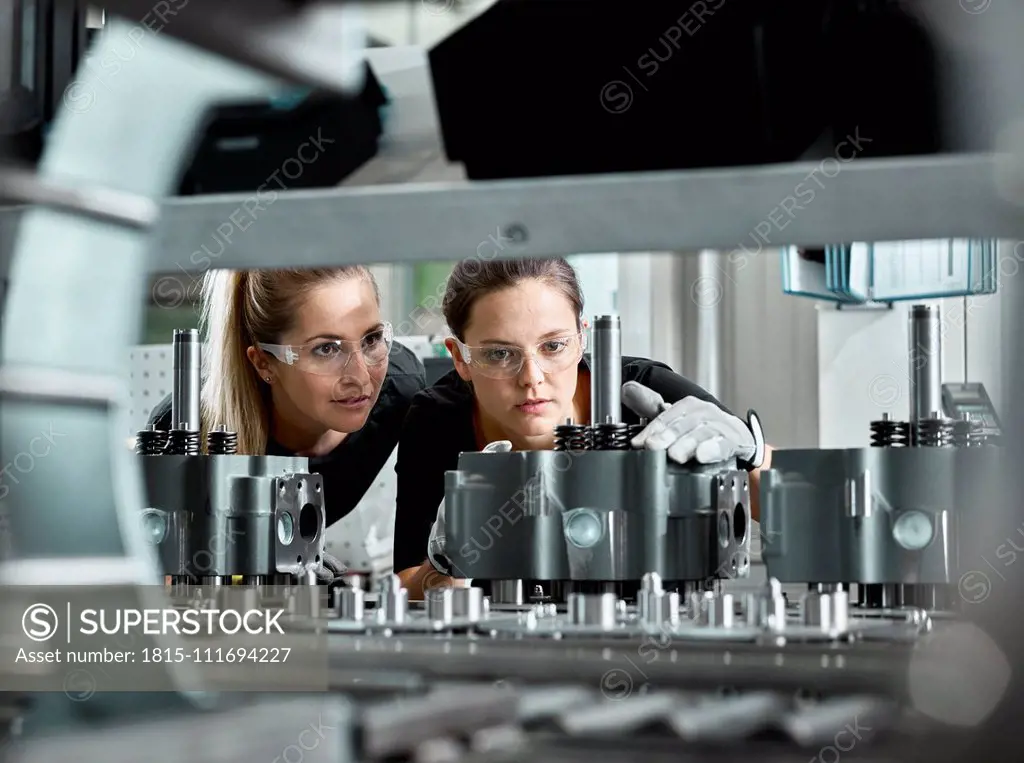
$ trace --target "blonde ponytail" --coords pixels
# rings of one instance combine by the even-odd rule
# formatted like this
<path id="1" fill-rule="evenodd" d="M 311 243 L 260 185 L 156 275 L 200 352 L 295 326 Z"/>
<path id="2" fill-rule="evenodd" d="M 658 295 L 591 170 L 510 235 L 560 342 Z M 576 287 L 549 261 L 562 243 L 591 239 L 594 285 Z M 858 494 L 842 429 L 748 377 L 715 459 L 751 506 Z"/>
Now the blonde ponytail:
<path id="1" fill-rule="evenodd" d="M 235 271 L 225 270 L 207 271 L 202 284 L 200 327 L 206 342 L 203 354 L 202 417 L 203 443 L 209 430 L 221 425 L 238 435 L 237 453 L 247 455 L 265 455 L 271 423 L 269 389 L 247 357 L 248 348 L 260 342 L 278 343 L 281 334 L 291 326 L 302 299 L 308 291 L 332 279 L 364 278 L 372 284 L 378 305 L 380 301 L 379 289 L 369 270 L 361 265 L 335 268 Z"/>
<path id="2" fill-rule="evenodd" d="M 248 359 L 247 350 L 252 343 L 246 323 L 245 306 L 249 284 L 248 271 L 209 271 L 204 278 L 200 324 L 208 342 L 204 352 L 204 382 L 202 394 L 204 436 L 209 429 L 222 425 L 238 435 L 238 453 L 249 455 L 264 455 L 266 450 L 269 410 L 256 370 Z"/>

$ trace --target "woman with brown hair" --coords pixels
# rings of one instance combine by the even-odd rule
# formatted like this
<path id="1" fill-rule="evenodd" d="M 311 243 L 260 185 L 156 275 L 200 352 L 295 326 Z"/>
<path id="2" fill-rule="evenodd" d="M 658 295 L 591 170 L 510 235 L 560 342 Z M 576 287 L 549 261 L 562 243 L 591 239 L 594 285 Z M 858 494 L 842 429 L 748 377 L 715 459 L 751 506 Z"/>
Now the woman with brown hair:
<path id="1" fill-rule="evenodd" d="M 204 277 L 201 295 L 201 327 L 205 340 L 201 400 L 203 433 L 221 424 L 238 435 L 238 453 L 248 455 L 295 455 L 308 457 L 311 471 L 323 475 L 327 526 L 353 511 L 394 450 L 412 397 L 426 386 L 423 365 L 411 351 L 393 342 L 392 327 L 381 319 L 379 288 L 368 269 L 360 265 L 334 268 L 237 271 L 210 271 Z M 150 423 L 165 431 L 170 425 L 170 398 L 152 412 Z"/>
<path id="2" fill-rule="evenodd" d="M 541 450 L 554 448 L 554 428 L 567 420 L 590 421 L 590 365 L 584 349 L 583 297 L 575 271 L 565 259 L 523 259 L 519 260 L 465 261 L 456 266 L 448 282 L 442 308 L 452 335 L 446 342 L 456 368 L 413 399 L 400 441 L 397 466 L 398 480 L 394 567 L 413 598 L 421 596 L 424 587 L 451 583 L 449 563 L 444 554 L 444 512 L 445 472 L 457 469 L 459 453 L 489 449 Z M 759 468 L 768 464 L 771 450 L 765 446 L 756 417 L 744 423 L 706 391 L 657 361 L 633 357 L 622 357 L 623 397 L 641 412 L 622 406 L 622 422 L 636 424 L 643 415 L 652 422 L 633 442 L 634 446 L 665 451 L 672 461 L 714 463 L 735 458 L 750 470 L 755 494 Z"/>

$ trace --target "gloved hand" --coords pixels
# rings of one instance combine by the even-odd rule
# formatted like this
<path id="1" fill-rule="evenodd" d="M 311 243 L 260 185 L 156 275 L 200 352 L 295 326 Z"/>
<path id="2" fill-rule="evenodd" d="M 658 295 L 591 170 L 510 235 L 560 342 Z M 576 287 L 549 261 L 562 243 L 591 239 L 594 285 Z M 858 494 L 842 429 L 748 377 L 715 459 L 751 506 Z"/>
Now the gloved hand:
<path id="1" fill-rule="evenodd" d="M 446 543 L 445 530 L 445 503 L 443 499 L 437 511 L 436 519 L 432 526 L 428 542 L 428 550 L 427 557 L 432 566 L 439 572 L 448 576 L 452 575 L 450 562 L 445 554 Z M 512 451 L 512 443 L 506 440 L 489 443 L 481 452 L 488 453 L 503 453 Z"/>
<path id="2" fill-rule="evenodd" d="M 759 466 L 756 457 L 759 451 L 763 454 L 763 437 L 760 446 L 750 425 L 714 404 L 691 396 L 670 405 L 656 392 L 634 381 L 624 383 L 622 390 L 622 402 L 639 416 L 651 419 L 651 423 L 632 440 L 633 447 L 666 451 L 669 459 L 684 465 L 693 459 L 702 464 L 717 463 L 733 459 Z M 752 414 L 752 421 L 756 419 L 756 414 Z"/>
<path id="3" fill-rule="evenodd" d="M 347 572 L 347 568 L 339 560 L 328 553 L 324 552 L 321 557 L 321 563 L 315 570 L 317 578 L 319 582 L 330 583 L 339 578 Z"/>

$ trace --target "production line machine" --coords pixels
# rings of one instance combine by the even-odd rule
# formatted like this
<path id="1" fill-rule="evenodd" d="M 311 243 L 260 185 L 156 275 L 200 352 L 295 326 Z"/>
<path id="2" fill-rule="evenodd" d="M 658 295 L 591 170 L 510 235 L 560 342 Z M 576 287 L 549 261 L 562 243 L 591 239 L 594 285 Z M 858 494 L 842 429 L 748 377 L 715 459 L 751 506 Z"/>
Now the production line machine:
<path id="1" fill-rule="evenodd" d="M 293 610 L 311 615 L 319 611 L 319 597 L 311 586 L 321 577 L 334 578 L 330 566 L 325 564 L 325 520 L 323 483 L 320 475 L 309 472 L 307 458 L 263 455 L 237 455 L 237 434 L 219 426 L 204 432 L 200 424 L 201 344 L 197 330 L 175 330 L 173 338 L 173 382 L 169 431 L 151 428 L 138 432 L 135 446 L 145 480 L 147 503 L 140 513 L 145 537 L 154 546 L 164 575 L 177 597 L 201 602 L 238 593 L 218 591 L 222 586 L 240 585 L 251 591 L 253 602 L 270 587 L 284 596 Z"/>
<path id="2" fill-rule="evenodd" d="M 900 423 L 887 416 L 872 424 L 872 446 L 863 449 L 780 451 L 761 477 L 761 547 L 768 581 L 752 587 L 750 481 L 738 464 L 672 465 L 662 453 L 631 449 L 630 440 L 647 423 L 621 421 L 619 318 L 601 315 L 593 321 L 592 421 L 559 425 L 553 452 L 464 453 L 446 478 L 447 557 L 460 582 L 429 589 L 422 601 L 411 601 L 397 574 L 386 576 L 370 591 L 357 579 L 315 579 L 323 551 L 323 485 L 304 460 L 236 455 L 231 433 L 215 428 L 204 439 L 190 425 L 198 383 L 198 342 L 193 332 L 176 332 L 172 432 L 140 431 L 137 446 L 150 496 L 141 518 L 173 584 L 169 592 L 178 607 L 197 607 L 215 597 L 268 607 L 288 604 L 290 629 L 325 633 L 331 656 L 331 686 L 368 706 L 352 724 L 362 730 L 361 760 L 414 756 L 441 738 L 459 755 L 498 761 L 525 742 L 560 747 L 596 734 L 624 750 L 637 729 L 660 729 L 679 742 L 713 744 L 746 739 L 807 749 L 830 744 L 847 727 L 913 744 L 918 733 L 942 733 L 919 709 L 908 666 L 929 658 L 928 645 L 956 623 L 959 530 L 972 509 L 971 484 L 988 477 L 998 453 L 983 422 L 947 420 L 941 413 Z M 515 734 L 482 751 L 495 727 L 514 728 Z M 783 584 L 807 585 L 797 601 L 785 596 Z M 920 326 L 931 331 L 936 315 L 915 310 Z M 431 723 L 406 725 L 413 716 Z"/>

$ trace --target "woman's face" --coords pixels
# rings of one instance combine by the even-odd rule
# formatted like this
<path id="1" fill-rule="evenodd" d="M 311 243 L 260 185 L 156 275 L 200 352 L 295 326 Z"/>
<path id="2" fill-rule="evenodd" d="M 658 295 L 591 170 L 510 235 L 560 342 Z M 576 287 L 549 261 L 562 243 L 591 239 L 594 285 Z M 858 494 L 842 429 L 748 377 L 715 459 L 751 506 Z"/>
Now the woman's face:
<path id="1" fill-rule="evenodd" d="M 300 358 L 292 365 L 270 358 L 267 372 L 272 376 L 271 386 L 275 413 L 293 427 L 316 434 L 324 431 L 353 432 L 363 427 L 376 400 L 388 368 L 387 352 L 379 364 L 368 363 L 359 349 L 361 341 L 370 348 L 382 327 L 380 312 L 372 285 L 362 277 L 327 282 L 309 292 L 299 308 L 292 328 L 277 340 L 279 344 L 292 346 Z M 343 340 L 340 351 L 334 340 Z"/>
<path id="2" fill-rule="evenodd" d="M 484 295 L 473 304 L 462 342 L 471 348 L 471 362 L 465 364 L 457 347 L 452 352 L 460 377 L 471 382 L 481 411 L 515 439 L 551 436 L 555 427 L 572 416 L 581 351 L 577 318 L 571 302 L 559 289 L 543 281 L 530 279 L 512 288 Z M 479 358 L 494 366 L 509 358 L 507 378 L 494 378 L 501 373 L 492 368 L 482 368 L 475 362 Z M 515 358 L 523 358 L 522 367 L 515 373 Z"/>

